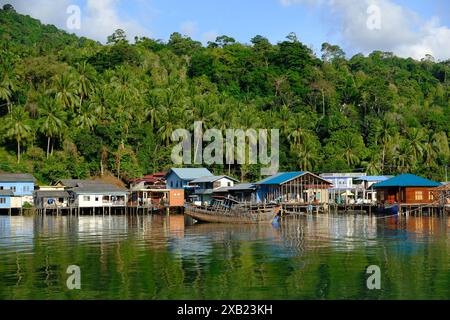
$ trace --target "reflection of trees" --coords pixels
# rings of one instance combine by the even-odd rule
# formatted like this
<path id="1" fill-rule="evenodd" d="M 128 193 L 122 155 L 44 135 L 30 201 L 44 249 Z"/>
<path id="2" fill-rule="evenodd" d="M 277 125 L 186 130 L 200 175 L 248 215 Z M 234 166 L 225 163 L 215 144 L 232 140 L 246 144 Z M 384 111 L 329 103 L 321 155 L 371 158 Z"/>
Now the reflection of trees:
<path id="1" fill-rule="evenodd" d="M 171 220 L 166 216 L 107 216 L 100 224 L 95 217 L 39 217 L 19 223 L 14 234 L 18 235 L 15 244 L 0 248 L 0 298 L 62 299 L 73 298 L 94 299 L 282 299 L 403 298 L 447 298 L 450 275 L 448 264 L 449 247 L 447 219 L 439 218 L 414 217 L 393 219 L 377 219 L 373 217 L 320 215 L 290 218 L 277 228 L 270 225 L 213 225 L 209 224 L 189 226 L 180 234 L 181 220 Z M 382 291 L 369 292 L 365 286 L 367 265 L 379 265 L 382 270 Z M 68 291 L 65 286 L 67 265 L 78 264 L 82 272 L 82 291 Z M 20 252 L 20 244 L 30 240 L 32 247 Z M 0 234 L 5 234 L 10 225 L 0 222 Z"/>

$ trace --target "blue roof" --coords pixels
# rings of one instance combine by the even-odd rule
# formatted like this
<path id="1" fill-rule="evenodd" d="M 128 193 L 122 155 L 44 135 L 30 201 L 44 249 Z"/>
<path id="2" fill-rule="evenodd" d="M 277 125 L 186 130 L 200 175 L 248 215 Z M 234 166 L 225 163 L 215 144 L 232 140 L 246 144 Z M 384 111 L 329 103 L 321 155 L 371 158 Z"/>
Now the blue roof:
<path id="1" fill-rule="evenodd" d="M 279 173 L 273 176 L 267 178 L 255 183 L 257 185 L 279 185 L 296 178 L 306 173 L 304 172 L 286 172 L 284 173 Z"/>
<path id="2" fill-rule="evenodd" d="M 166 176 L 170 175 L 171 172 L 175 173 L 180 179 L 185 180 L 192 180 L 203 177 L 212 176 L 214 175 L 207 169 L 205 168 L 171 168 Z"/>
<path id="3" fill-rule="evenodd" d="M 442 185 L 437 182 L 427 179 L 411 174 L 403 174 L 392 178 L 385 181 L 380 182 L 372 186 L 373 188 L 394 187 L 438 187 Z"/>
<path id="4" fill-rule="evenodd" d="M 383 181 L 387 180 L 392 177 L 382 176 L 363 176 L 354 180 L 357 180 L 370 182 L 377 181 Z"/>

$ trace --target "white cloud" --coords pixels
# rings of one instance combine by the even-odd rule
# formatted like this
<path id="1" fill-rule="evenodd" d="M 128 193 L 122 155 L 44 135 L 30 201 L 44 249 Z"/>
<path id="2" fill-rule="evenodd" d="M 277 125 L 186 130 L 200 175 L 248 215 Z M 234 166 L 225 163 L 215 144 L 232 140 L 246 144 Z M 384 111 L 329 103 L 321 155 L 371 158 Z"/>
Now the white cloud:
<path id="1" fill-rule="evenodd" d="M 418 14 L 389 0 L 321 0 L 317 1 L 307 0 L 278 0 L 284 6 L 289 6 L 297 4 L 304 5 L 314 5 L 319 6 L 328 18 L 332 18 L 338 25 L 332 28 L 342 40 L 344 46 L 356 51 L 367 53 L 376 50 L 391 51 L 400 56 L 421 59 L 427 54 L 431 54 L 436 58 L 442 60 L 450 58 L 450 27 L 441 25 L 436 17 L 428 21 L 424 21 Z M 367 12 L 372 5 L 379 9 L 380 28 L 368 28 L 368 19 L 374 18 L 374 11 Z"/>
<path id="2" fill-rule="evenodd" d="M 218 36 L 218 33 L 216 31 L 212 30 L 209 31 L 204 33 L 203 32 L 202 39 L 203 43 L 212 42 L 214 42 Z"/>
<path id="3" fill-rule="evenodd" d="M 198 30 L 197 23 L 192 21 L 186 21 L 182 23 L 181 28 L 183 35 L 188 35 L 186 36 L 192 37 L 195 35 Z"/>
<path id="4" fill-rule="evenodd" d="M 149 36 L 149 31 L 137 22 L 122 16 L 118 7 L 119 0 L 86 0 L 85 5 L 80 7 L 81 11 L 81 28 L 78 30 L 67 30 L 66 22 L 70 15 L 65 10 L 75 2 L 72 0 L 35 0 L 31 1 L 15 0 L 0 0 L 0 4 L 11 3 L 19 13 L 27 14 L 47 24 L 53 24 L 60 28 L 64 29 L 71 33 L 75 33 L 81 36 L 85 36 L 102 42 L 106 42 L 106 38 L 119 28 L 125 30 L 129 40 L 132 40 L 136 36 Z"/>

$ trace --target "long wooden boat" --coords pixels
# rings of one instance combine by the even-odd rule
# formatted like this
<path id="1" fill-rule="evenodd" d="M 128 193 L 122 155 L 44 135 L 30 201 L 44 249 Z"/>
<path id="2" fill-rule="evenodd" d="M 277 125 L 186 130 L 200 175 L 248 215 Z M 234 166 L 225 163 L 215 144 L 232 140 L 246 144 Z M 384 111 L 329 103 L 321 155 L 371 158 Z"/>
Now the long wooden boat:
<path id="1" fill-rule="evenodd" d="M 281 205 L 251 205 L 240 203 L 227 199 L 222 202 L 214 202 L 213 204 L 206 206 L 197 206 L 189 203 L 185 205 L 185 214 L 190 217 L 200 222 L 217 223 L 242 224 L 271 223 L 276 215 L 281 211 Z"/>

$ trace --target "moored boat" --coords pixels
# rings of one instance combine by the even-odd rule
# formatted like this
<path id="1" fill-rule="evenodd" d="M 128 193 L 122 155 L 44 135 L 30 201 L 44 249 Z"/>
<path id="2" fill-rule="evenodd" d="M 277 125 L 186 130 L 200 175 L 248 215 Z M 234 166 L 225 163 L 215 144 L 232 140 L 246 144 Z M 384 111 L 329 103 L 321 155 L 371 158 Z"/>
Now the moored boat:
<path id="1" fill-rule="evenodd" d="M 378 208 L 377 213 L 385 215 L 398 215 L 399 209 L 399 205 L 395 204 L 393 205 L 386 206 L 384 207 Z"/>
<path id="2" fill-rule="evenodd" d="M 203 206 L 198 206 L 189 203 L 185 205 L 185 214 L 198 221 L 202 222 L 217 223 L 244 224 L 267 223 L 271 223 L 276 215 L 280 212 L 281 206 L 277 204 L 253 204 L 243 203 L 229 199 L 224 199 L 222 200 L 215 200 L 211 205 Z"/>

